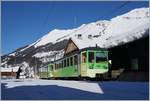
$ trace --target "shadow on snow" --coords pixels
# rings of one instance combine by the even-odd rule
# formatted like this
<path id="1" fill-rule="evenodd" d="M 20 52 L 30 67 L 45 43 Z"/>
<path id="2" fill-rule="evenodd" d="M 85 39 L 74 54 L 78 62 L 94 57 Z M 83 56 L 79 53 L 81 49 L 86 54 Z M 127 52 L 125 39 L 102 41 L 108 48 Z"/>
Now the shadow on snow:
<path id="1" fill-rule="evenodd" d="M 1 85 L 2 91 L 1 96 L 2 100 L 42 100 L 63 100 L 67 99 L 74 100 L 99 100 L 97 99 L 106 100 L 110 100 L 108 99 L 115 100 L 135 100 L 139 99 L 140 100 L 144 100 L 149 99 L 149 95 L 148 84 L 144 85 L 144 86 L 146 87 L 142 87 L 143 85 L 139 86 L 134 86 L 134 85 L 126 87 L 126 85 L 122 84 L 113 84 L 113 82 L 111 86 L 111 82 L 108 86 L 108 83 L 99 83 L 99 85 L 103 91 L 104 93 L 102 94 L 98 93 L 94 93 L 77 89 L 65 87 L 54 85 L 44 85 L 20 86 L 12 88 L 8 88 L 6 87 L 7 83 L 2 83 Z M 137 93 L 138 90 L 142 90 L 142 91 Z M 124 87 L 124 90 L 122 90 L 122 87 Z"/>

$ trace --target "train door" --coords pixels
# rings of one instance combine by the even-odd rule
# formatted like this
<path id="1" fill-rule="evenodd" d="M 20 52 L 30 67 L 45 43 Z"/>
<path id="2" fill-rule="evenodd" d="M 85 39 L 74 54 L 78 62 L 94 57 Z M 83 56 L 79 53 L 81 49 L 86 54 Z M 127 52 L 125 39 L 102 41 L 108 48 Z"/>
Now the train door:
<path id="1" fill-rule="evenodd" d="M 73 58 L 74 62 L 73 60 L 74 64 L 75 72 L 78 73 L 77 75 L 79 75 L 79 72 L 80 72 L 79 69 L 79 63 L 78 65 L 79 61 L 79 58 L 77 54 L 73 56 Z"/>
<path id="2" fill-rule="evenodd" d="M 82 53 L 81 51 L 80 60 L 81 60 L 80 65 L 80 70 L 81 76 L 86 76 L 87 66 L 87 60 L 88 58 L 87 51 L 83 51 Z"/>
<path id="3" fill-rule="evenodd" d="M 52 77 L 53 76 L 52 73 L 54 69 L 54 64 L 49 64 L 48 67 L 48 77 Z"/>
<path id="4" fill-rule="evenodd" d="M 78 54 L 78 64 L 77 62 L 78 66 L 77 64 L 78 68 L 77 66 L 78 70 L 78 76 L 82 75 L 81 74 L 81 65 L 80 67 L 81 62 L 79 61 L 81 61 L 80 54 Z"/>

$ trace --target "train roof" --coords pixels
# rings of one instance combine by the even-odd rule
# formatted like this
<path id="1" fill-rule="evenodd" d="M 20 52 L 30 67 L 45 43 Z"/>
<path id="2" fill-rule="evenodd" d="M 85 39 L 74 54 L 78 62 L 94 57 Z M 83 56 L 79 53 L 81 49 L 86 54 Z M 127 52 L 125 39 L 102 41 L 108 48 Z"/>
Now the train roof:
<path id="1" fill-rule="evenodd" d="M 102 47 L 100 43 L 98 43 L 100 42 L 96 40 L 91 38 L 83 37 L 83 36 L 80 38 L 71 38 L 70 41 L 71 39 L 78 48 L 80 50 L 91 47 L 98 47 L 96 48 L 100 47 L 98 48 Z"/>

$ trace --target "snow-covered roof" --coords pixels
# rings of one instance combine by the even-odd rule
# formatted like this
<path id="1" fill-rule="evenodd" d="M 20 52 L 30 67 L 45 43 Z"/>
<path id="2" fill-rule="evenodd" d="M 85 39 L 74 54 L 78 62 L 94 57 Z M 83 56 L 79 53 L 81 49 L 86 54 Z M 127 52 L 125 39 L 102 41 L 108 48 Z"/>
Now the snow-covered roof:
<path id="1" fill-rule="evenodd" d="M 88 47 L 96 47 L 96 45 L 100 47 L 101 47 L 97 40 L 88 38 L 87 37 L 84 37 L 80 38 L 71 38 L 71 39 L 76 45 L 79 49 L 87 48 Z"/>
<path id="2" fill-rule="evenodd" d="M 19 68 L 19 66 L 15 66 L 17 67 L 1 67 L 0 71 L 3 72 L 13 72 L 11 71 L 16 72 L 17 72 Z"/>

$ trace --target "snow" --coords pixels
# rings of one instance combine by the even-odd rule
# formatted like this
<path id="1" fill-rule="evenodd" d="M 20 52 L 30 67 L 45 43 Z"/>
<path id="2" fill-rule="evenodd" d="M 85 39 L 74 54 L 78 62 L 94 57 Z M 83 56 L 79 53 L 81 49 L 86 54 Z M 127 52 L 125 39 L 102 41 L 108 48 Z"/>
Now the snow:
<path id="1" fill-rule="evenodd" d="M 33 43 L 24 48 L 18 51 L 23 51 L 27 49 L 32 46 L 33 46 L 36 48 L 42 46 L 43 46 L 49 43 L 53 43 L 53 44 L 61 41 L 65 39 L 69 39 L 71 38 L 78 47 L 80 49 L 86 48 L 89 47 L 95 47 L 96 45 L 101 48 L 109 48 L 123 44 L 139 39 L 143 37 L 148 36 L 148 33 L 145 32 L 149 30 L 149 8 L 140 8 L 132 10 L 131 11 L 122 15 L 119 15 L 109 20 L 101 20 L 94 22 L 89 23 L 87 24 L 83 24 L 80 26 L 76 28 L 70 29 L 55 29 L 51 31 L 47 34 Z M 43 63 L 50 62 L 48 61 L 53 61 L 56 59 L 60 59 L 64 54 L 64 50 L 59 50 L 61 51 L 55 51 L 43 52 L 35 53 L 33 57 L 39 58 Z M 15 56 L 16 53 L 10 53 L 9 55 Z M 7 63 L 7 60 L 2 62 L 3 65 Z M 80 37 L 79 39 L 79 35 L 81 35 Z M 56 57 L 55 55 L 56 53 Z"/>
<path id="2" fill-rule="evenodd" d="M 33 78 L 34 76 L 34 68 L 33 67 L 29 67 L 29 64 L 27 62 L 23 62 L 20 64 L 15 66 L 9 65 L 7 67 L 7 65 L 3 67 L 1 67 L 1 72 L 17 72 L 20 67 L 22 70 L 21 74 L 20 72 L 21 78 L 23 77 L 24 78 L 29 78 L 29 77 Z M 8 78 L 10 77 L 6 77 L 4 78 Z"/>
<path id="3" fill-rule="evenodd" d="M 37 47 L 50 43 L 55 43 L 58 38 L 63 37 L 69 34 L 70 33 L 71 33 L 75 30 L 62 30 L 54 29 L 54 30 L 50 32 L 46 35 L 41 38 L 39 42 L 34 45 L 36 47 Z"/>
<path id="4" fill-rule="evenodd" d="M 47 34 L 35 42 L 31 44 L 27 47 L 26 48 L 21 50 L 22 51 L 32 46 L 37 47 L 45 45 L 49 43 L 54 43 L 62 41 L 62 40 L 72 38 L 76 43 L 80 50 L 81 49 L 90 46 L 95 46 L 96 44 L 100 47 L 104 48 L 108 48 L 116 46 L 120 44 L 121 43 L 123 44 L 134 40 L 143 37 L 147 29 L 149 29 L 149 8 L 139 8 L 132 10 L 129 12 L 122 15 L 119 15 L 109 20 L 101 20 L 87 24 L 83 24 L 79 27 L 71 29 L 55 29 L 51 31 Z M 51 53 L 38 53 L 34 56 L 40 57 L 49 55 Z M 82 37 L 80 41 L 78 38 L 78 37 L 79 33 Z M 90 40 L 88 37 L 90 34 L 92 37 Z M 94 36 L 98 36 L 99 37 L 94 37 Z"/>
<path id="5" fill-rule="evenodd" d="M 82 35 L 81 38 L 73 37 L 72 39 L 74 42 L 78 47 L 80 49 L 88 47 L 95 47 L 96 45 L 102 48 L 108 48 L 116 46 L 120 44 L 120 43 L 122 44 L 130 42 L 143 37 L 146 33 L 147 34 L 146 32 L 149 28 L 149 8 L 139 8 L 141 9 L 136 9 L 125 14 L 120 16 L 114 17 L 116 18 L 111 19 L 111 21 L 106 23 L 105 21 L 104 25 L 105 23 L 105 29 L 104 26 L 102 31 L 101 29 L 101 32 L 103 32 L 100 37 L 96 38 L 92 37 L 93 38 L 88 38 L 87 36 L 83 35 L 82 32 L 80 32 Z M 85 34 L 90 35 L 87 33 L 96 33 L 100 32 L 100 29 L 98 32 L 96 29 L 93 29 L 97 27 L 95 25 L 94 27 L 94 23 L 91 23 L 89 28 L 88 26 L 87 29 L 88 30 L 82 30 Z M 93 28 L 92 26 L 93 25 Z"/>
<path id="6" fill-rule="evenodd" d="M 7 63 L 6 59 L 5 61 L 1 63 L 1 66 L 6 64 Z"/>
<path id="7" fill-rule="evenodd" d="M 28 77 L 33 78 L 34 76 L 34 68 L 33 67 L 29 67 L 29 64 L 26 62 L 22 62 L 22 63 L 19 67 L 21 68 L 22 72 L 20 74 L 20 78 L 30 78 Z"/>
<path id="8" fill-rule="evenodd" d="M 43 52 L 36 53 L 36 54 L 32 56 L 38 58 L 39 58 L 41 62 L 42 61 L 44 63 L 51 61 L 52 61 L 62 58 L 64 54 L 64 49 L 63 49 L 59 51 L 55 51 Z"/>
<path id="9" fill-rule="evenodd" d="M 53 44 L 57 42 L 61 41 L 65 39 L 70 39 L 68 38 L 74 37 L 79 34 L 82 34 L 86 36 L 93 34 L 91 35 L 99 35 L 99 32 L 102 32 L 108 24 L 110 22 L 105 20 L 103 21 L 99 21 L 87 24 L 82 24 L 80 27 L 72 29 L 65 30 L 59 29 L 55 29 L 51 31 L 47 34 L 41 38 L 36 42 L 33 42 L 35 43 L 31 45 L 34 45 L 35 48 L 41 46 L 45 45 L 49 43 L 53 43 Z"/>
<path id="10" fill-rule="evenodd" d="M 97 44 L 99 43 L 95 41 L 97 40 L 86 38 L 88 37 L 82 37 L 81 39 L 75 38 L 70 39 L 76 44 L 79 49 L 82 49 L 88 47 L 96 47 L 96 43 Z"/>
<path id="11" fill-rule="evenodd" d="M 9 54 L 9 56 L 15 56 L 16 52 L 12 52 L 14 53 Z"/>
<path id="12" fill-rule="evenodd" d="M 2 80 L 2 99 L 12 100 L 61 100 L 105 100 L 134 100 L 148 100 L 149 98 L 149 86 L 148 82 L 128 82 L 108 81 L 81 81 L 61 80 L 50 80 L 30 79 L 23 79 L 17 80 L 13 79 L 11 80 Z"/>
<path id="13" fill-rule="evenodd" d="M 138 39 L 144 36 L 145 32 L 149 29 L 149 8 L 138 8 L 140 9 L 135 9 L 129 12 L 119 16 L 113 18 L 109 21 L 105 20 L 94 22 L 88 24 L 84 24 L 79 27 L 74 29 L 64 30 L 60 30 L 56 29 L 52 31 L 43 37 L 42 38 L 36 45 L 37 46 L 44 45 L 50 42 L 55 43 L 58 38 L 63 37 L 62 39 L 67 39 L 71 38 L 75 43 L 78 47 L 80 49 L 88 47 L 95 47 L 96 45 L 102 48 L 108 48 L 119 45 L 121 43 L 126 43 L 132 41 L 133 41 L 136 39 Z M 79 33 L 81 36 L 81 38 L 78 38 Z M 100 37 L 95 37 L 93 36 L 97 35 Z M 91 38 L 88 38 L 89 35 L 91 35 Z"/>
<path id="14" fill-rule="evenodd" d="M 34 55 L 32 56 L 39 58 L 47 56 L 50 56 L 56 53 L 58 51 L 52 51 L 48 52 L 41 52 L 37 53 Z"/>

